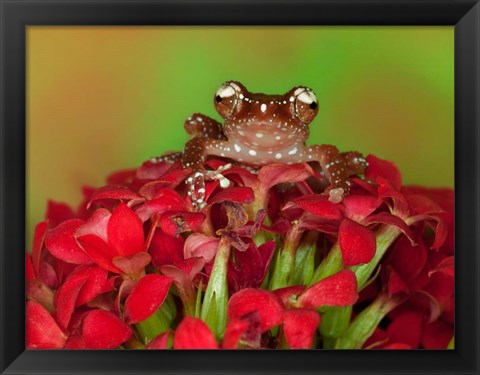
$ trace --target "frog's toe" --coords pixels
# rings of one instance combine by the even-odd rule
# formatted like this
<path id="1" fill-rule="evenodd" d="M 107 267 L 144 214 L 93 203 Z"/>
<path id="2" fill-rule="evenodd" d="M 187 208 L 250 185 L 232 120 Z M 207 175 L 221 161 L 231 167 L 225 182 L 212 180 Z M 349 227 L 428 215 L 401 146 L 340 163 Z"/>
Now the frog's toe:
<path id="1" fill-rule="evenodd" d="M 232 164 L 228 163 L 230 164 L 225 164 L 225 165 L 218 168 L 214 171 L 207 171 L 205 176 L 207 180 L 219 180 L 221 188 L 228 188 L 231 184 L 230 180 L 223 175 L 222 172 L 226 170 L 231 168 Z"/>
<path id="2" fill-rule="evenodd" d="M 334 203 L 340 203 L 342 200 L 344 196 L 345 190 L 342 188 L 340 187 L 336 187 L 338 188 L 334 188 L 329 191 L 329 201 L 330 201 Z"/>

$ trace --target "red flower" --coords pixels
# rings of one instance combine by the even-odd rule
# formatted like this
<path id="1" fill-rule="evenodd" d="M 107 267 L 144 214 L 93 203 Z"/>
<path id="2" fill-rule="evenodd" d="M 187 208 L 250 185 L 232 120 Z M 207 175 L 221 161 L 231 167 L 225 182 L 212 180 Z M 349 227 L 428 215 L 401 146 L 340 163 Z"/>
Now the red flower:
<path id="1" fill-rule="evenodd" d="M 276 348 L 305 349 L 327 346 L 393 349 L 424 348 L 445 348 L 452 338 L 454 314 L 453 195 L 452 190 L 402 186 L 400 170 L 391 162 L 369 155 L 366 174 L 350 178 L 351 192 L 339 203 L 331 203 L 325 193 L 325 180 L 307 163 L 266 165 L 257 170 L 241 165 L 230 165 L 224 160 L 210 158 L 204 166 L 215 179 L 205 183 L 204 207 L 196 212 L 192 206 L 187 185 L 192 170 L 181 166 L 177 156 L 170 157 L 176 162 L 152 159 L 136 169 L 120 171 L 109 176 L 106 185 L 98 189 L 83 187 L 84 199 L 77 211 L 59 202 L 49 201 L 46 220 L 36 227 L 31 254 L 26 254 L 27 348 L 110 349 L 116 348 L 179 349 L 199 349 Z M 361 318 L 381 310 L 383 315 L 376 316 L 377 327 L 361 327 Z M 389 305 L 375 310 L 379 300 Z"/>
<path id="2" fill-rule="evenodd" d="M 128 257 L 144 251 L 144 237 L 143 228 L 141 222 L 134 212 L 124 204 L 120 203 L 112 213 L 104 209 L 98 209 L 86 223 L 78 229 L 76 233 L 77 239 L 84 250 L 96 264 L 109 271 L 116 273 L 123 273 L 119 266 L 115 261 L 117 257 Z"/>
<path id="3" fill-rule="evenodd" d="M 174 349 L 216 349 L 219 347 L 212 333 L 206 324 L 201 320 L 196 318 L 186 317 L 178 326 L 174 336 Z"/>

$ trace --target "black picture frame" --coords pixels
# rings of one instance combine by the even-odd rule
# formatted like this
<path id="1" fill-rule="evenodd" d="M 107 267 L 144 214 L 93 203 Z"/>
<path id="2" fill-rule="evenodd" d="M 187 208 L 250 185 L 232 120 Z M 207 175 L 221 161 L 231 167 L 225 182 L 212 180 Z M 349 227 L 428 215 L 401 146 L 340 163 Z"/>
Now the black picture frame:
<path id="1" fill-rule="evenodd" d="M 479 248 L 479 160 L 480 3 L 469 0 L 432 0 L 412 1 L 394 0 L 372 1 L 307 1 L 283 0 L 240 1 L 188 0 L 150 1 L 116 0 L 91 1 L 1 0 L 1 117 L 0 242 L 1 289 L 0 367 L 2 374 L 166 373 L 208 374 L 212 373 L 285 374 L 305 373 L 380 374 L 479 374 L 480 369 Z M 455 208 L 456 313 L 454 350 L 383 351 L 377 350 L 345 351 L 116 351 L 73 351 L 25 350 L 25 272 L 25 103 L 26 29 L 27 25 L 455 25 Z"/>

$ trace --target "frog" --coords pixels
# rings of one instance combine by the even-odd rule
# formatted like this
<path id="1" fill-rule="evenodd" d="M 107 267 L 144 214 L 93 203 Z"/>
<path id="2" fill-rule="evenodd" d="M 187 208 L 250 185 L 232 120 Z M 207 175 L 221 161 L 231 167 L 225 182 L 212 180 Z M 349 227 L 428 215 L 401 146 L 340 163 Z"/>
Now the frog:
<path id="1" fill-rule="evenodd" d="M 359 151 L 340 152 L 336 146 L 325 144 L 308 146 L 306 142 L 310 133 L 309 126 L 319 111 L 319 102 L 313 90 L 305 86 L 296 86 L 282 95 L 275 95 L 251 92 L 239 81 L 226 81 L 216 91 L 213 98 L 214 107 L 223 120 L 223 124 L 212 118 L 200 113 L 195 113 L 186 119 L 183 127 L 191 137 L 187 142 L 182 153 L 174 153 L 154 160 L 157 161 L 175 161 L 180 160 L 184 168 L 191 168 L 192 174 L 186 180 L 192 205 L 198 209 L 205 206 L 205 180 L 218 179 L 222 187 L 228 187 L 229 181 L 221 173 L 233 164 L 229 163 L 214 171 L 206 170 L 204 164 L 208 156 L 226 158 L 233 162 L 256 168 L 272 163 L 293 164 L 305 162 L 317 162 L 330 185 L 325 190 L 329 200 L 334 203 L 340 203 L 350 192 L 350 176 L 363 174 L 369 164 Z"/>

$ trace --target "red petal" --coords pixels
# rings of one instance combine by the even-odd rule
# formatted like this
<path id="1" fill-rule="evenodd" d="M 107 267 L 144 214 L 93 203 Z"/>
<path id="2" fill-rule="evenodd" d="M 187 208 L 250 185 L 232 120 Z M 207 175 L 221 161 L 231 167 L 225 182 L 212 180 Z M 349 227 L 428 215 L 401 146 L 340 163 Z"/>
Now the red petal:
<path id="1" fill-rule="evenodd" d="M 422 334 L 422 318 L 420 314 L 412 312 L 409 312 L 399 316 L 393 320 L 387 329 L 387 332 L 392 342 L 397 342 L 407 344 L 414 348 L 418 348 L 420 343 L 420 339 Z"/>
<path id="2" fill-rule="evenodd" d="M 301 163 L 292 165 L 280 164 L 272 164 L 262 167 L 258 175 L 258 179 L 262 185 L 263 190 L 267 190 L 273 186 L 285 182 L 297 182 L 302 181 L 314 175 L 313 171 L 308 164 L 304 163 Z"/>
<path id="3" fill-rule="evenodd" d="M 340 222 L 336 220 L 332 221 L 328 219 L 324 219 L 323 217 L 315 215 L 309 212 L 304 212 L 300 215 L 298 230 L 311 230 L 313 229 L 324 233 L 337 234 L 338 232 Z"/>
<path id="4" fill-rule="evenodd" d="M 117 347 L 130 338 L 132 334 L 131 328 L 116 316 L 109 312 L 102 310 L 93 310 L 86 314 L 83 321 L 83 336 L 86 348 L 95 349 L 112 349 Z"/>
<path id="5" fill-rule="evenodd" d="M 111 247 L 108 243 L 104 242 L 100 237 L 93 235 L 88 234 L 77 238 L 78 241 L 86 253 L 91 257 L 93 261 L 101 267 L 112 272 L 120 274 L 123 272 L 112 264 L 112 259 L 118 255 L 115 249 Z"/>
<path id="6" fill-rule="evenodd" d="M 293 201 L 294 204 L 309 212 L 327 220 L 338 221 L 342 219 L 343 215 L 340 205 L 330 202 L 326 196 L 315 194 L 316 195 L 302 196 L 298 198 Z"/>
<path id="7" fill-rule="evenodd" d="M 396 349 L 394 350 L 403 349 L 401 350 L 416 349 L 407 344 L 401 343 L 391 343 L 393 344 L 389 344 L 381 348 L 384 349 Z"/>
<path id="8" fill-rule="evenodd" d="M 357 195 L 351 194 L 343 199 L 342 203 L 346 207 L 345 214 L 351 220 L 359 222 L 368 216 L 378 208 L 381 203 L 381 201 L 376 197 L 368 195 Z"/>
<path id="9" fill-rule="evenodd" d="M 32 261 L 34 270 L 36 275 L 39 275 L 39 271 L 41 255 L 44 239 L 47 228 L 47 222 L 45 221 L 37 224 L 36 226 L 34 234 L 32 252 Z"/>
<path id="10" fill-rule="evenodd" d="M 113 212 L 108 223 L 107 230 L 109 244 L 118 251 L 118 255 L 127 256 L 138 252 L 143 251 L 144 235 L 142 224 L 133 211 L 124 203 L 120 203 Z"/>
<path id="11" fill-rule="evenodd" d="M 124 256 L 134 254 L 143 251 L 144 236 L 142 223 L 140 221 L 133 211 L 124 203 L 120 203 L 114 211 L 113 211 L 107 226 L 108 242 L 111 245 L 117 250 L 118 254 Z"/>
<path id="12" fill-rule="evenodd" d="M 188 231 L 193 231 L 197 229 L 204 221 L 206 216 L 202 213 L 197 212 L 179 211 L 168 211 L 161 215 L 159 222 L 159 225 L 163 232 L 172 236 L 177 236 L 182 233 Z"/>
<path id="13" fill-rule="evenodd" d="M 448 229 L 447 224 L 441 214 L 435 215 L 419 215 L 413 216 L 409 218 L 409 222 L 413 224 L 420 221 L 425 221 L 431 226 L 435 233 L 435 239 L 433 243 L 430 247 L 432 249 L 437 249 L 444 245 L 448 235 Z M 433 228 L 432 221 L 436 222 L 435 228 Z"/>
<path id="14" fill-rule="evenodd" d="M 173 188 L 171 183 L 172 182 L 155 180 L 145 184 L 139 189 L 139 194 L 143 197 L 147 199 L 149 201 L 156 198 L 164 189 Z"/>
<path id="15" fill-rule="evenodd" d="M 144 180 L 153 180 L 158 178 L 165 174 L 165 172 L 171 168 L 172 164 L 169 162 L 161 162 L 157 163 L 149 160 L 144 162 L 136 172 L 136 178 Z"/>
<path id="16" fill-rule="evenodd" d="M 156 274 L 149 274 L 140 279 L 133 289 L 125 302 L 124 311 L 125 321 L 129 324 L 134 324 L 144 320 L 154 313 L 163 302 L 168 294 L 172 280 L 170 277 Z"/>
<path id="17" fill-rule="evenodd" d="M 426 349 L 446 349 L 448 345 L 454 334 L 453 326 L 441 320 L 437 320 L 425 326 L 422 339 L 422 346 Z"/>
<path id="18" fill-rule="evenodd" d="M 286 340 L 291 349 L 311 349 L 314 336 L 320 322 L 320 314 L 314 310 L 306 309 L 292 309 L 284 311 L 284 317 L 283 328 Z"/>
<path id="19" fill-rule="evenodd" d="M 275 247 L 275 243 L 273 240 L 263 244 L 259 249 L 252 240 L 248 240 L 249 245 L 246 251 L 239 251 L 235 249 L 234 251 L 235 263 L 231 259 L 229 266 L 228 274 L 227 275 L 234 291 L 249 287 L 258 288 L 262 283 L 268 271 L 268 266 L 273 256 Z"/>
<path id="20" fill-rule="evenodd" d="M 131 168 L 133 169 L 128 169 L 120 170 L 116 171 L 108 176 L 107 179 L 107 183 L 110 184 L 122 184 L 131 182 L 134 178 L 135 178 L 137 169 L 135 168 Z"/>
<path id="21" fill-rule="evenodd" d="M 167 349 L 168 347 L 169 340 L 172 332 L 169 329 L 168 331 L 161 334 L 156 337 L 149 342 L 147 346 L 147 349 Z"/>
<path id="22" fill-rule="evenodd" d="M 432 296 L 442 307 L 446 305 L 453 298 L 454 292 L 454 279 L 450 276 L 440 272 L 436 272 L 431 275 L 430 280 L 426 286 L 424 287 L 424 291 Z"/>
<path id="23" fill-rule="evenodd" d="M 88 235 L 93 235 L 97 236 L 107 243 L 108 240 L 107 227 L 111 214 L 109 210 L 102 208 L 98 208 L 100 209 L 95 210 L 85 223 L 77 230 L 76 235 L 77 238 L 81 236 Z"/>
<path id="24" fill-rule="evenodd" d="M 39 279 L 48 287 L 54 290 L 58 288 L 58 279 L 57 272 L 54 268 L 50 263 L 42 262 L 40 265 L 40 274 Z M 58 270 L 60 267 L 65 274 L 68 274 L 68 266 L 72 267 L 72 264 L 63 263 L 55 265 Z"/>
<path id="25" fill-rule="evenodd" d="M 365 178 L 375 181 L 379 177 L 380 177 L 388 181 L 398 190 L 400 190 L 402 183 L 402 179 L 400 171 L 396 165 L 392 161 L 384 160 L 380 159 L 373 155 L 368 155 L 366 159 L 368 163 L 368 167 L 365 172 Z"/>
<path id="26" fill-rule="evenodd" d="M 109 185 L 102 187 L 95 191 L 95 193 L 91 197 L 87 205 L 87 209 L 90 207 L 91 203 L 97 200 L 104 199 L 125 200 L 129 200 L 141 197 L 136 193 L 130 190 L 127 186 L 123 185 L 116 184 L 114 185 Z"/>
<path id="27" fill-rule="evenodd" d="M 365 190 L 367 192 L 373 195 L 373 196 L 377 196 L 377 186 L 373 181 L 361 179 L 357 177 L 351 177 L 350 180 L 352 182 L 353 186 L 352 185 L 352 190 L 356 189 L 358 187 L 362 189 L 361 191 Z"/>
<path id="28" fill-rule="evenodd" d="M 59 324 L 63 329 L 67 329 L 72 315 L 73 314 L 80 291 L 86 281 L 86 277 L 80 277 L 76 275 L 72 278 L 70 278 L 65 281 L 55 295 L 56 319 Z"/>
<path id="29" fill-rule="evenodd" d="M 62 348 L 66 341 L 66 337 L 53 318 L 47 310 L 43 306 L 36 302 L 32 301 L 28 301 L 26 307 L 26 348 L 31 349 L 36 348 L 40 349 L 57 348 Z"/>
<path id="30" fill-rule="evenodd" d="M 392 267 L 390 270 L 387 287 L 389 297 L 390 296 L 400 293 L 409 293 L 410 291 L 408 286 L 405 282 Z"/>
<path id="31" fill-rule="evenodd" d="M 380 177 L 377 178 L 378 188 L 378 199 L 385 201 L 388 205 L 390 198 L 393 203 L 393 207 L 390 207 L 391 211 L 397 215 L 403 218 L 408 217 L 410 212 L 407 199 L 403 193 L 402 193 L 388 181 Z"/>
<path id="32" fill-rule="evenodd" d="M 146 202 L 139 207 L 136 211 L 136 213 L 142 222 L 147 221 L 154 213 L 162 214 L 167 211 L 175 210 L 182 211 L 186 211 L 187 209 L 186 204 L 184 200 L 175 190 L 171 189 L 164 189 L 158 192 L 158 196 L 154 199 Z"/>
<path id="33" fill-rule="evenodd" d="M 152 263 L 157 269 L 164 265 L 177 265 L 183 262 L 184 258 L 183 256 L 185 240 L 181 237 L 174 237 L 157 230 L 153 237 L 150 248 L 150 254 L 152 257 Z"/>
<path id="34" fill-rule="evenodd" d="M 380 223 L 394 226 L 401 230 L 409 239 L 414 246 L 415 242 L 414 237 L 410 229 L 404 220 L 397 216 L 384 212 L 374 215 L 368 217 L 363 220 L 363 224 L 368 225 L 374 223 Z"/>
<path id="35" fill-rule="evenodd" d="M 200 257 L 204 258 L 206 263 L 209 263 L 215 256 L 217 252 L 219 244 L 219 238 L 207 236 L 201 233 L 194 233 L 186 238 L 184 249 L 184 257 L 187 259 L 193 257 Z"/>
<path id="36" fill-rule="evenodd" d="M 417 194 L 405 194 L 410 208 L 413 214 L 428 214 L 444 212 L 444 210 L 436 203 L 425 195 Z M 406 190 L 402 189 L 402 193 Z"/>
<path id="37" fill-rule="evenodd" d="M 279 298 L 269 291 L 246 288 L 232 295 L 228 304 L 228 319 L 240 319 L 244 316 L 255 311 L 259 312 L 261 332 L 264 332 L 271 328 L 280 324 L 282 320 L 283 310 L 282 304 Z"/>
<path id="38" fill-rule="evenodd" d="M 85 344 L 82 336 L 78 334 L 70 334 L 68 338 L 66 343 L 64 347 L 66 349 L 85 349 Z"/>
<path id="39" fill-rule="evenodd" d="M 450 257 L 444 258 L 437 266 L 434 270 L 429 272 L 429 276 L 436 272 L 441 272 L 445 274 L 453 277 L 454 275 L 454 258 L 455 257 L 451 256 Z"/>
<path id="40" fill-rule="evenodd" d="M 357 290 L 357 284 L 355 274 L 349 270 L 343 270 L 333 275 L 321 280 L 302 293 L 298 299 L 298 305 L 301 307 L 310 308 L 314 308 L 322 306 L 348 306 L 354 304 L 358 297 Z"/>
<path id="41" fill-rule="evenodd" d="M 186 316 L 177 328 L 174 337 L 174 349 L 218 349 L 218 345 L 213 334 L 207 325 L 201 319 Z"/>
<path id="42" fill-rule="evenodd" d="M 36 278 L 35 272 L 33 268 L 32 261 L 30 256 L 27 252 L 26 254 L 26 280 L 28 281 L 35 280 Z"/>
<path id="43" fill-rule="evenodd" d="M 420 274 L 426 263 L 427 259 L 427 251 L 422 241 L 418 241 L 417 246 L 412 246 L 411 242 L 404 236 L 401 236 L 396 242 L 388 259 L 388 263 L 392 265 L 396 272 L 400 275 L 402 279 L 409 283 Z"/>
<path id="44" fill-rule="evenodd" d="M 376 248 L 376 240 L 374 232 L 364 226 L 357 223 L 349 219 L 344 219 L 341 224 L 339 230 L 339 235 L 338 239 L 340 248 L 342 253 L 343 263 L 345 267 L 358 265 L 367 263 L 371 261 L 375 254 Z"/>
<path id="45" fill-rule="evenodd" d="M 191 169 L 187 168 L 183 168 L 174 170 L 174 168 L 171 168 L 168 172 L 159 178 L 160 181 L 167 182 L 169 183 L 171 187 L 175 187 L 185 180 L 191 173 Z"/>
<path id="46" fill-rule="evenodd" d="M 71 207 L 65 203 L 57 202 L 48 199 L 47 208 L 46 219 L 49 223 L 51 227 L 55 227 L 62 222 L 71 219 L 75 217 L 75 215 Z"/>
<path id="47" fill-rule="evenodd" d="M 123 257 L 121 256 L 112 258 L 112 263 L 117 267 L 124 273 L 133 277 L 141 274 L 144 270 L 146 266 L 150 263 L 152 258 L 148 253 L 144 252 L 140 252 L 127 257 Z"/>
<path id="48" fill-rule="evenodd" d="M 211 204 L 227 201 L 243 203 L 251 203 L 255 198 L 253 190 L 249 187 L 230 187 L 232 188 L 225 189 L 216 194 L 211 198 L 210 198 L 208 203 Z"/>
<path id="49" fill-rule="evenodd" d="M 85 276 L 86 280 L 81 289 L 76 302 L 76 306 L 79 306 L 88 302 L 100 294 L 109 291 L 113 289 L 112 283 L 108 281 L 108 272 L 105 270 L 95 265 L 91 265 L 86 268 L 81 267 L 73 272 L 81 272 Z M 72 274 L 70 274 L 69 277 L 70 278 Z"/>
<path id="50" fill-rule="evenodd" d="M 276 245 L 275 240 L 271 240 L 264 243 L 258 247 L 258 250 L 262 259 L 263 267 L 264 265 L 263 273 L 262 282 L 265 277 L 268 271 L 275 249 Z"/>
<path id="51" fill-rule="evenodd" d="M 51 254 L 57 258 L 66 262 L 77 264 L 86 264 L 92 262 L 91 258 L 86 254 L 78 244 L 75 237 L 75 234 L 79 228 L 84 224 L 84 220 L 75 219 L 67 220 L 48 232 L 45 237 L 45 245 Z"/>
<path id="52" fill-rule="evenodd" d="M 244 320 L 236 319 L 232 319 L 227 325 L 225 331 L 224 337 L 222 343 L 222 349 L 237 349 L 240 339 L 245 332 L 248 328 L 250 324 L 248 321 Z"/>

